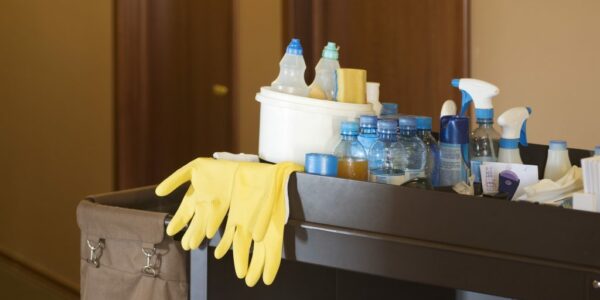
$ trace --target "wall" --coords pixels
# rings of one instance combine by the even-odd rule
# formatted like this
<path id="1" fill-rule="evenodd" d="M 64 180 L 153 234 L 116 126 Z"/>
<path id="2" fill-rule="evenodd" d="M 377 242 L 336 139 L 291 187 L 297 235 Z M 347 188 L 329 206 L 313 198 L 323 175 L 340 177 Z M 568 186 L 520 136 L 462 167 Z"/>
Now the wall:
<path id="1" fill-rule="evenodd" d="M 234 0 L 234 50 L 233 54 L 234 60 L 233 98 L 234 102 L 234 130 L 236 134 L 236 151 L 258 154 L 259 104 L 255 99 L 255 95 L 259 90 L 261 86 L 269 85 L 277 77 L 279 69 L 278 63 L 283 54 L 282 29 L 282 0 L 268 0 L 254 1 Z"/>
<path id="2" fill-rule="evenodd" d="M 513 106 L 530 105 L 533 110 L 531 121 L 527 123 L 530 142 L 546 143 L 551 139 L 566 139 L 571 147 L 592 148 L 596 144 L 600 144 L 600 124 L 597 120 L 600 109 L 600 94 L 596 89 L 600 82 L 600 1 L 594 0 L 551 1 L 543 0 L 472 0 L 471 17 L 471 50 L 472 76 L 492 82 L 499 86 L 500 94 L 494 104 L 497 114 Z"/>
<path id="3" fill-rule="evenodd" d="M 87 194 L 110 191 L 113 183 L 112 106 L 112 1 L 42 0 L 2 0 L 0 4 L 0 113 L 0 186 L 2 190 L 0 204 L 0 251 L 74 288 L 79 286 L 79 232 L 75 218 L 75 209 L 79 200 Z"/>

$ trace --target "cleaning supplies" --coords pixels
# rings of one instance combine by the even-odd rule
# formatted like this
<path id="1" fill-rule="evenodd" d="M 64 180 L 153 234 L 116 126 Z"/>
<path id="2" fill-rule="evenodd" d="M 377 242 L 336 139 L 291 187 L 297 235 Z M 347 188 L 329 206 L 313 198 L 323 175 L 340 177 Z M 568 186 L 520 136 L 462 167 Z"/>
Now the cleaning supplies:
<path id="1" fill-rule="evenodd" d="M 322 51 L 322 56 L 315 68 L 315 78 L 313 82 L 309 87 L 309 96 L 313 98 L 329 100 L 334 100 L 335 94 L 336 75 L 335 74 L 336 70 L 340 68 L 340 65 L 338 60 L 339 54 L 336 44 L 329 41 Z"/>
<path id="2" fill-rule="evenodd" d="M 549 142 L 549 147 L 547 159 L 545 167 L 544 178 L 549 179 L 556 181 L 562 177 L 568 172 L 572 165 L 569 158 L 568 153 L 567 145 L 566 141 L 558 140 L 553 140 Z"/>
<path id="3" fill-rule="evenodd" d="M 336 70 L 337 84 L 336 86 L 335 99 L 339 102 L 361 104 L 366 104 L 366 82 L 367 74 L 366 70 L 356 69 L 341 68 Z"/>
<path id="4" fill-rule="evenodd" d="M 367 96 L 366 94 L 367 102 L 371 104 L 376 115 L 380 115 L 382 109 L 382 105 L 379 101 L 379 95 L 380 83 L 376 82 L 367 82 L 366 90 Z"/>
<path id="5" fill-rule="evenodd" d="M 424 143 L 417 135 L 417 122 L 416 118 L 409 116 L 402 116 L 398 119 L 399 125 L 399 132 L 398 143 L 402 145 L 404 149 L 402 153 L 403 159 L 406 163 L 404 170 L 405 182 L 414 178 L 421 178 L 425 177 L 426 154 L 427 150 Z"/>
<path id="6" fill-rule="evenodd" d="M 276 80 L 272 83 L 271 88 L 284 93 L 302 96 L 308 96 L 309 90 L 304 78 L 304 74 L 306 66 L 303 56 L 303 50 L 299 39 L 293 38 L 287 47 L 286 52 L 279 64 L 280 66 L 280 71 Z"/>
<path id="7" fill-rule="evenodd" d="M 452 85 L 460 89 L 462 94 L 461 116 L 465 115 L 471 102 L 473 102 L 475 107 L 475 116 L 478 127 L 470 133 L 470 166 L 474 179 L 474 192 L 477 196 L 482 193 L 481 185 L 480 166 L 482 162 L 497 162 L 498 147 L 500 135 L 493 127 L 493 114 L 492 97 L 498 95 L 499 89 L 494 85 L 481 80 L 468 78 L 452 79 Z"/>
<path id="8" fill-rule="evenodd" d="M 536 184 L 524 187 L 525 194 L 519 197 L 518 200 L 523 200 L 531 202 L 548 203 L 563 199 L 570 196 L 575 192 L 580 191 L 583 187 L 582 169 L 576 166 L 572 166 L 567 172 L 566 174 L 556 181 L 549 179 L 542 179 Z"/>
<path id="9" fill-rule="evenodd" d="M 511 200 L 514 196 L 520 184 L 520 180 L 516 173 L 510 170 L 505 170 L 499 173 L 499 193 L 503 193 L 506 197 L 506 199 Z"/>
<path id="10" fill-rule="evenodd" d="M 360 130 L 358 140 L 361 144 L 368 155 L 369 151 L 371 147 L 377 140 L 377 120 L 378 120 L 376 116 L 368 115 L 362 115 L 359 120 L 360 122 Z"/>
<path id="11" fill-rule="evenodd" d="M 336 146 L 333 154 L 338 158 L 338 177 L 359 180 L 368 180 L 368 163 L 366 151 L 358 140 L 359 128 L 359 124 L 354 121 L 344 121 L 341 125 L 341 140 L 337 146 Z"/>
<path id="12" fill-rule="evenodd" d="M 417 135 L 423 142 L 425 146 L 426 150 L 426 154 L 425 175 L 429 180 L 433 187 L 439 186 L 439 158 L 440 160 L 439 146 L 436 140 L 433 136 L 431 132 L 432 124 L 432 118 L 424 116 L 416 116 L 417 126 Z"/>
<path id="13" fill-rule="evenodd" d="M 398 121 L 394 119 L 380 119 L 377 124 L 378 130 L 378 140 L 374 143 L 369 152 L 369 180 L 375 182 L 399 185 L 405 182 L 404 174 L 404 170 L 407 162 L 403 160 L 403 154 L 404 148 L 398 141 L 398 137 L 397 133 L 398 127 Z"/>
<path id="14" fill-rule="evenodd" d="M 480 110 L 493 109 L 491 99 L 499 93 L 499 89 L 494 85 L 481 80 L 469 78 L 463 78 L 461 79 L 452 79 L 451 85 L 460 89 L 461 90 L 462 96 L 461 111 L 460 115 L 465 116 L 471 101 L 475 101 L 475 108 Z"/>
<path id="15" fill-rule="evenodd" d="M 462 181 L 467 182 L 468 178 L 469 146 L 469 120 L 467 117 L 455 116 L 445 116 L 441 118 L 440 141 L 440 186 L 453 186 Z"/>
<path id="16" fill-rule="evenodd" d="M 528 107 L 514 107 L 501 114 L 498 118 L 498 123 L 502 128 L 502 133 L 499 146 L 498 162 L 511 163 L 523 163 L 520 156 L 518 145 L 527 146 L 526 127 L 526 120 L 530 117 L 532 110 Z"/>
<path id="17" fill-rule="evenodd" d="M 308 153 L 305 157 L 305 172 L 311 174 L 334 177 L 338 176 L 338 158 L 335 156 L 330 154 L 314 153 Z"/>
<path id="18" fill-rule="evenodd" d="M 440 114 L 440 118 L 444 117 L 445 116 L 452 116 L 457 115 L 457 108 L 455 103 L 453 100 L 449 99 L 450 100 L 447 100 L 443 103 Z"/>
<path id="19" fill-rule="evenodd" d="M 189 223 L 189 226 L 184 234 L 181 243 L 184 250 L 197 249 L 205 237 L 212 238 L 220 226 L 229 208 L 234 178 L 239 166 L 238 162 L 215 160 L 211 158 L 197 158 L 176 171 L 157 186 L 154 193 L 159 196 L 166 196 L 187 181 L 192 181 L 177 211 L 166 229 L 166 233 L 171 236 L 179 232 Z"/>

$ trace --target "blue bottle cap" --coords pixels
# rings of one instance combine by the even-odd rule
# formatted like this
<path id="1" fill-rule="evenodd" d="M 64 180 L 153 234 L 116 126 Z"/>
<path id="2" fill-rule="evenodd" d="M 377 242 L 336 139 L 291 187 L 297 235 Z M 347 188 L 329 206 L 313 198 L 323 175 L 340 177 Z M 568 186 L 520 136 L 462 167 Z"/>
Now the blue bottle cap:
<path id="1" fill-rule="evenodd" d="M 415 117 L 409 116 L 402 116 L 398 118 L 399 128 L 402 130 L 413 130 L 417 128 L 417 121 Z"/>
<path id="2" fill-rule="evenodd" d="M 445 116 L 441 118 L 440 135 L 440 142 L 450 144 L 469 144 L 469 117 L 453 116 Z"/>
<path id="3" fill-rule="evenodd" d="M 387 133 L 396 133 L 398 128 L 398 123 L 397 119 L 379 119 L 377 124 L 378 132 Z"/>
<path id="4" fill-rule="evenodd" d="M 477 120 L 486 120 L 490 119 L 493 120 L 493 117 L 494 113 L 493 109 L 477 109 L 476 107 L 475 111 L 475 115 Z"/>
<path id="5" fill-rule="evenodd" d="M 358 135 L 359 131 L 359 126 L 358 122 L 354 121 L 342 121 L 340 131 L 342 135 Z"/>
<path id="6" fill-rule="evenodd" d="M 377 122 L 378 120 L 376 116 L 370 115 L 361 115 L 360 118 L 360 127 L 363 128 L 376 128 L 377 126 Z"/>
<path id="7" fill-rule="evenodd" d="M 393 115 L 398 114 L 398 104 L 396 103 L 382 103 L 381 116 Z"/>
<path id="8" fill-rule="evenodd" d="M 300 40 L 296 38 L 293 38 L 289 44 L 286 49 L 286 53 L 288 54 L 297 55 L 302 55 L 303 53 L 303 49 L 301 45 Z"/>
<path id="9" fill-rule="evenodd" d="M 552 150 L 565 150 L 567 149 L 567 145 L 566 141 L 562 140 L 551 140 L 549 144 L 549 149 Z"/>
<path id="10" fill-rule="evenodd" d="M 336 177 L 338 172 L 338 159 L 336 156 L 329 154 L 313 153 L 309 153 L 305 155 L 305 172 L 310 174 L 314 174 L 326 176 Z"/>
<path id="11" fill-rule="evenodd" d="M 326 46 L 324 48 L 322 52 L 322 57 L 325 58 L 334 60 L 338 60 L 339 56 L 338 48 L 334 42 L 328 42 Z"/>
<path id="12" fill-rule="evenodd" d="M 432 118 L 427 116 L 417 116 L 416 119 L 417 123 L 416 125 L 418 130 L 431 130 L 432 128 Z"/>

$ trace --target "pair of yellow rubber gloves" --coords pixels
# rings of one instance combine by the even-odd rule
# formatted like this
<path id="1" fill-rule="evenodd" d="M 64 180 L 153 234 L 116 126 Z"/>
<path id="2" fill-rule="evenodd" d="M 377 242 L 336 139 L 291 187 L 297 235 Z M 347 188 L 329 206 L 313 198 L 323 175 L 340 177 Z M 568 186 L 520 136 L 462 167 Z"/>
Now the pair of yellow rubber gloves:
<path id="1" fill-rule="evenodd" d="M 262 276 L 265 285 L 270 285 L 275 279 L 281 260 L 286 210 L 284 185 L 292 172 L 303 170 L 302 166 L 292 163 L 268 164 L 253 162 L 243 162 L 220 160 L 209 158 L 197 158 L 173 173 L 156 187 L 155 193 L 159 196 L 166 196 L 186 181 L 191 181 L 191 185 L 185 195 L 177 211 L 167 228 L 166 233 L 172 236 L 190 224 L 182 239 L 182 247 L 186 250 L 198 248 L 204 239 L 213 237 L 221 225 L 228 211 L 229 212 L 224 233 L 214 252 L 216 259 L 222 258 L 233 245 L 234 270 L 238 278 L 245 278 L 246 285 L 253 287 Z M 249 264 L 250 248 L 253 242 L 252 258 Z"/>

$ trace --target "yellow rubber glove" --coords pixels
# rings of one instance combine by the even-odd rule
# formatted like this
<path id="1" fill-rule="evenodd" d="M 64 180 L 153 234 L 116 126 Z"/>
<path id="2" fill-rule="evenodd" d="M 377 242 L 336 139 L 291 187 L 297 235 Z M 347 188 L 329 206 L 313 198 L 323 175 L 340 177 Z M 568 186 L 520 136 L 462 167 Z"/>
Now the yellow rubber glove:
<path id="1" fill-rule="evenodd" d="M 264 237 L 271 215 L 274 199 L 274 185 L 277 166 L 269 164 L 259 163 L 241 162 L 235 177 L 231 203 L 226 226 L 222 237 L 214 252 L 215 257 L 219 259 L 223 257 L 233 244 L 234 267 L 238 278 L 244 278 L 247 271 L 250 246 L 253 236 L 260 240 Z"/>
<path id="2" fill-rule="evenodd" d="M 240 162 L 217 160 L 209 158 L 197 158 L 176 171 L 157 186 L 154 192 L 159 196 L 167 195 L 184 183 L 191 180 L 191 184 L 182 201 L 176 213 L 166 229 L 166 233 L 171 236 L 180 231 L 191 220 L 190 224 L 183 237 L 181 243 L 184 250 L 197 249 L 205 237 L 212 238 L 220 226 L 229 208 L 233 186 L 234 177 Z"/>
<path id="3" fill-rule="evenodd" d="M 280 163 L 278 168 L 276 178 L 275 202 L 273 208 L 267 231 L 262 241 L 254 240 L 254 244 L 252 258 L 245 280 L 246 284 L 250 287 L 254 286 L 262 274 L 264 284 L 269 285 L 274 281 L 280 265 L 282 252 L 283 240 L 283 234 L 285 223 L 285 186 L 291 173 L 297 171 L 303 171 L 303 167 L 299 165 L 291 163 Z"/>

